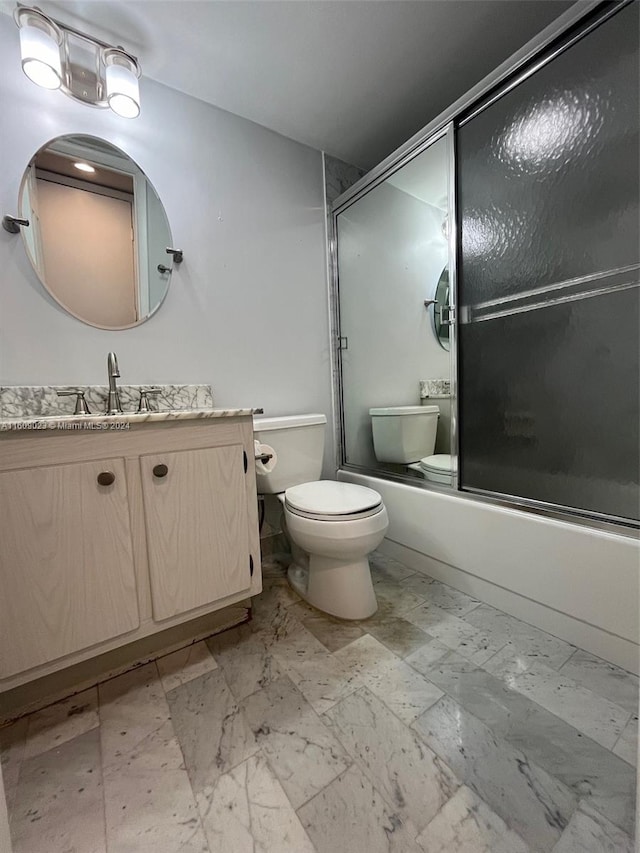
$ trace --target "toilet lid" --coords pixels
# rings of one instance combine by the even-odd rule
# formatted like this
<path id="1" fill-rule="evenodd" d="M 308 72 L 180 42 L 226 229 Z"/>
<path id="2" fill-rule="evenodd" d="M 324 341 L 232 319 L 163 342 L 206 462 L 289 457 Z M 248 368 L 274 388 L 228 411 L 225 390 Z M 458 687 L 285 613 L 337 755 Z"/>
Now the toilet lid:
<path id="1" fill-rule="evenodd" d="M 440 413 L 439 405 L 421 405 L 419 406 L 398 406 L 392 407 L 370 408 L 368 413 L 372 416 L 398 416 L 421 415 Z"/>
<path id="2" fill-rule="evenodd" d="M 382 499 L 379 493 L 371 489 L 353 484 L 334 481 L 318 481 L 306 483 L 289 488 L 285 493 L 285 505 L 300 512 L 326 516 L 338 516 L 351 515 L 369 510 L 380 506 Z"/>
<path id="3" fill-rule="evenodd" d="M 420 468 L 424 471 L 428 471 L 443 474 L 452 474 L 452 458 L 450 454 L 437 454 L 420 459 Z"/>

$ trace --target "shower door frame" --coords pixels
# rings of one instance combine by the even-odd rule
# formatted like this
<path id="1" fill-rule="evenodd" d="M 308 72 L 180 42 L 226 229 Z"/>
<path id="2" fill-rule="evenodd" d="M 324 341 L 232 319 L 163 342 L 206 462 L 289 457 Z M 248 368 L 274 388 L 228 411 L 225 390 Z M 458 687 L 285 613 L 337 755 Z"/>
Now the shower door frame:
<path id="1" fill-rule="evenodd" d="M 633 520 L 563 506 L 528 498 L 460 489 L 458 465 L 450 486 L 442 486 L 412 477 L 353 464 L 346 461 L 338 260 L 337 217 L 439 139 L 449 136 L 448 155 L 448 201 L 450 224 L 448 243 L 452 321 L 450 326 L 451 414 L 451 454 L 457 461 L 459 448 L 458 431 L 458 359 L 457 260 L 458 256 L 455 158 L 456 127 L 470 119 L 553 59 L 633 0 L 622 0 L 616 3 L 599 0 L 586 0 L 573 6 L 415 135 L 343 193 L 332 203 L 328 238 L 329 261 L 331 357 L 334 403 L 334 429 L 337 469 L 452 495 L 464 495 L 465 499 L 513 508 L 583 525 L 621 533 L 635 534 L 640 524 Z M 593 15 L 592 23 L 582 28 L 570 39 L 565 35 Z"/>
<path id="2" fill-rule="evenodd" d="M 449 374 L 451 393 L 451 455 L 457 457 L 458 446 L 457 423 L 457 290 L 456 268 L 457 254 L 455 192 L 455 145 L 454 122 L 449 121 L 425 138 L 408 152 L 394 160 L 390 166 L 370 181 L 366 180 L 375 170 L 362 178 L 355 186 L 362 185 L 362 189 L 344 203 L 338 204 L 349 192 L 338 198 L 333 206 L 330 243 L 331 260 L 332 334 L 334 357 L 334 400 L 336 416 L 336 436 L 337 468 L 399 481 L 423 487 L 427 482 L 417 478 L 353 464 L 346 461 L 343 385 L 343 366 L 342 361 L 338 262 L 337 217 L 343 212 L 432 145 L 443 139 L 447 139 L 447 200 L 448 234 L 447 238 L 450 306 L 449 341 L 450 347 Z M 429 487 L 448 492 L 458 490 L 458 470 L 453 473 L 451 487 L 429 483 Z"/>

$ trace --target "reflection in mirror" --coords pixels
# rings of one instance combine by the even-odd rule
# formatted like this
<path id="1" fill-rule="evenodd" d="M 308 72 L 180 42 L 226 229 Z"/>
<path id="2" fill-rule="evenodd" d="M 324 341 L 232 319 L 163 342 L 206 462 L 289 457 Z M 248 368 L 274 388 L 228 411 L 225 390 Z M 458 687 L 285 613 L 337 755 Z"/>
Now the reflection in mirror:
<path id="1" fill-rule="evenodd" d="M 448 318 L 450 303 L 449 296 L 450 292 L 448 267 L 444 267 L 435 289 L 432 317 L 435 335 L 439 343 L 445 350 L 449 351 L 450 347 L 449 340 L 449 331 L 450 327 Z"/>
<path id="2" fill-rule="evenodd" d="M 449 242 L 444 224 L 452 215 L 449 208 L 450 135 L 438 138 L 395 172 L 353 201 L 336 218 L 340 334 L 345 343 L 340 353 L 343 437 L 342 458 L 349 465 L 376 472 L 385 472 L 438 487 L 451 486 L 455 464 L 451 457 L 451 356 L 448 350 L 448 326 L 441 324 L 440 334 L 434 336 L 434 315 L 425 309 L 425 302 L 437 297 L 440 320 L 447 301 L 448 279 Z"/>
<path id="3" fill-rule="evenodd" d="M 27 166 L 20 190 L 20 215 L 30 221 L 31 227 L 21 229 L 27 253 L 40 280 L 52 297 L 70 314 L 88 324 L 105 329 L 126 329 L 142 323 L 156 311 L 166 296 L 171 270 L 166 248 L 172 245 L 168 221 L 162 204 L 153 187 L 136 163 L 122 151 L 104 140 L 89 136 L 59 136 L 39 150 Z"/>

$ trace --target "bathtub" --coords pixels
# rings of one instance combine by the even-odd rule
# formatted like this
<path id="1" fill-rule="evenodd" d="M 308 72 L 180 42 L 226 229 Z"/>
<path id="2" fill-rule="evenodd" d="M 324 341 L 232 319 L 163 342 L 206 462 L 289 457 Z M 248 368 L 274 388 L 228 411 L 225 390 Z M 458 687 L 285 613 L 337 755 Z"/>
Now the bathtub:
<path id="1" fill-rule="evenodd" d="M 473 499 L 463 494 L 424 489 L 340 469 L 337 479 L 374 488 L 381 494 L 388 511 L 390 527 L 380 550 L 422 573 L 427 574 L 636 674 L 639 670 L 640 548 L 637 531 L 614 532 Z"/>

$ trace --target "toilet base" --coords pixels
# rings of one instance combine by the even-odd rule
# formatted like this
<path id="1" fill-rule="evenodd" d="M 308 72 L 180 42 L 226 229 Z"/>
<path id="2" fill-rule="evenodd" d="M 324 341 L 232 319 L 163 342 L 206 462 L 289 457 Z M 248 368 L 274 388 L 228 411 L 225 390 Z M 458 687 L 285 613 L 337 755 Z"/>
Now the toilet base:
<path id="1" fill-rule="evenodd" d="M 308 555 L 308 568 L 292 562 L 287 573 L 289 582 L 293 589 L 309 604 L 326 613 L 345 620 L 361 620 L 372 616 L 377 610 L 377 602 L 371 577 L 369 562 L 366 557 L 352 561 L 338 560 L 320 555 Z"/>

